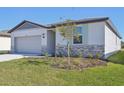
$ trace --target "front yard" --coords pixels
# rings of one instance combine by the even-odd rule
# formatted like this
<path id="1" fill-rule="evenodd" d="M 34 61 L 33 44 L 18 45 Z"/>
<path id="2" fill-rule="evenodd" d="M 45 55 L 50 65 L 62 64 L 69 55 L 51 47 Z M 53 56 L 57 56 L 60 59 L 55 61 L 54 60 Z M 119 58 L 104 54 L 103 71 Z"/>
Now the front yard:
<path id="1" fill-rule="evenodd" d="M 5 62 L 1 62 L 0 65 L 0 85 L 81 85 L 79 86 L 86 85 L 97 86 L 101 85 L 105 86 L 106 85 L 124 85 L 124 60 L 123 62 L 124 57 L 123 57 L 119 57 L 123 55 L 124 56 L 124 51 L 123 51 L 109 58 L 110 61 L 112 60 L 112 62 L 109 62 L 108 61 L 107 66 L 100 66 L 88 68 L 81 70 L 81 71 L 76 69 L 70 70 L 66 69 L 56 68 L 51 66 L 52 59 L 50 58 L 49 57 L 49 62 L 46 61 L 46 59 L 41 59 L 27 58 L 16 60 Z M 119 58 L 116 58 L 117 57 Z"/>

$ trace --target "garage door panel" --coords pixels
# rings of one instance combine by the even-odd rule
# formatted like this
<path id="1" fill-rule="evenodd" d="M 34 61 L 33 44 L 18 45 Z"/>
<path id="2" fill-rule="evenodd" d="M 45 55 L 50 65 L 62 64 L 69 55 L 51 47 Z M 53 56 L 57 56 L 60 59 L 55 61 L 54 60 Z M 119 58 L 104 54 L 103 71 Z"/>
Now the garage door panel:
<path id="1" fill-rule="evenodd" d="M 16 45 L 15 43 L 16 47 L 16 52 L 23 53 L 41 53 L 41 36 L 30 36 L 26 37 L 17 37 L 16 40 Z"/>

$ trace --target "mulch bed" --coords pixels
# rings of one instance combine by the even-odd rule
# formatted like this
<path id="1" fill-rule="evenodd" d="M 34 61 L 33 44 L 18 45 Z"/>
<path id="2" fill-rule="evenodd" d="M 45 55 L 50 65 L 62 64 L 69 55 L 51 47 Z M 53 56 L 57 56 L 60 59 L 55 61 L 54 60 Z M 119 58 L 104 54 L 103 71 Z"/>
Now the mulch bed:
<path id="1" fill-rule="evenodd" d="M 102 66 L 107 66 L 107 62 L 103 60 L 98 59 L 84 58 L 71 58 L 70 64 L 68 64 L 68 62 L 67 58 L 58 58 L 56 59 L 57 61 L 50 65 L 56 68 L 67 69 L 71 69 L 69 70 L 75 69 L 80 70 L 91 67 Z"/>

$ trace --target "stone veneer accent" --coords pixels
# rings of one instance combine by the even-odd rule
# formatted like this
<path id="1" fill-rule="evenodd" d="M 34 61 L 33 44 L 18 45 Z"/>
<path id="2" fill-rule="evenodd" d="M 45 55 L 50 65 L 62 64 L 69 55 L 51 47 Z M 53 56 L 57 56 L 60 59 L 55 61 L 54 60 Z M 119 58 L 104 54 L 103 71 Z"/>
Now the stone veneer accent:
<path id="1" fill-rule="evenodd" d="M 72 46 L 71 47 L 71 56 L 79 56 L 77 55 L 82 54 L 83 57 L 87 57 L 92 54 L 93 57 L 94 55 L 94 58 L 97 54 L 101 57 L 103 57 L 104 53 L 104 45 L 74 45 Z M 67 46 L 62 46 L 58 45 L 60 46 L 56 46 L 56 55 L 59 56 L 67 56 Z"/>

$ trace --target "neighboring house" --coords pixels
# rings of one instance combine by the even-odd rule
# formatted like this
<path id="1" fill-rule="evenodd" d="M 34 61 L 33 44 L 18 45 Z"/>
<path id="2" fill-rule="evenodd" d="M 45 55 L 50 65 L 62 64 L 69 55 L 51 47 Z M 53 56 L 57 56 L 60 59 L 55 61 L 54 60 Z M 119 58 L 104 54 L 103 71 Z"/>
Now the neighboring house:
<path id="1" fill-rule="evenodd" d="M 52 55 L 54 55 L 56 51 L 57 54 L 67 55 L 67 41 L 60 33 L 58 27 L 68 23 L 64 22 L 55 24 L 48 25 L 50 26 L 45 26 L 28 21 L 23 21 L 15 27 L 9 31 L 11 33 L 12 43 L 11 47 L 12 51 L 12 53 L 25 53 L 41 55 L 42 53 L 42 55 L 46 52 L 47 52 Z M 81 40 L 77 41 L 74 36 L 72 39 L 71 49 L 73 54 L 76 55 L 77 55 L 79 50 L 83 53 L 84 56 L 88 56 L 89 54 L 93 54 L 94 56 L 97 54 L 99 54 L 106 57 L 115 52 L 121 49 L 121 37 L 118 32 L 116 28 L 107 16 L 102 18 L 91 18 L 80 20 L 73 21 L 76 25 L 76 31 L 80 32 L 79 33 L 80 39 Z"/>
<path id="2" fill-rule="evenodd" d="M 10 33 L 4 32 L 0 32 L 0 51 L 10 51 L 11 47 L 11 40 Z"/>

